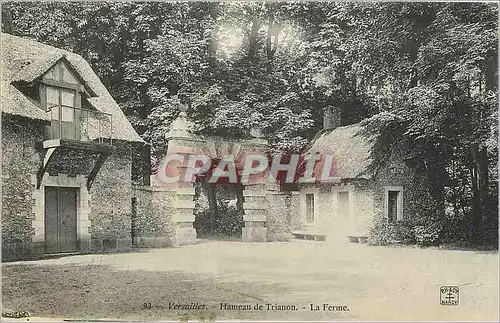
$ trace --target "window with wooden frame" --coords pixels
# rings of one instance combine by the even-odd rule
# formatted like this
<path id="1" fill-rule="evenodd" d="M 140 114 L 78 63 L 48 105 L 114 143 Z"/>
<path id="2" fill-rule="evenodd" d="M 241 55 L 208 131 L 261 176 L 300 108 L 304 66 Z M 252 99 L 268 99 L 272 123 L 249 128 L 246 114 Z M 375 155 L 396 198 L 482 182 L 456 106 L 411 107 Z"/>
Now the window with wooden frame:
<path id="1" fill-rule="evenodd" d="M 81 94 L 83 87 L 74 74 L 62 60 L 53 66 L 50 70 L 46 72 L 42 78 L 40 88 L 40 95 L 41 105 L 49 115 L 51 120 L 51 126 L 49 135 L 50 139 L 56 139 L 60 138 L 77 140 L 81 140 Z"/>
<path id="2" fill-rule="evenodd" d="M 338 206 L 339 214 L 341 218 L 348 218 L 349 214 L 349 191 L 342 191 L 337 193 L 338 201 Z"/>
<path id="3" fill-rule="evenodd" d="M 384 210 L 385 216 L 389 222 L 394 223 L 398 221 L 403 219 L 403 187 L 394 187 L 390 186 L 384 188 L 385 193 Z"/>
<path id="4" fill-rule="evenodd" d="M 305 199 L 306 197 L 306 222 L 314 222 L 314 194 L 306 194 Z"/>

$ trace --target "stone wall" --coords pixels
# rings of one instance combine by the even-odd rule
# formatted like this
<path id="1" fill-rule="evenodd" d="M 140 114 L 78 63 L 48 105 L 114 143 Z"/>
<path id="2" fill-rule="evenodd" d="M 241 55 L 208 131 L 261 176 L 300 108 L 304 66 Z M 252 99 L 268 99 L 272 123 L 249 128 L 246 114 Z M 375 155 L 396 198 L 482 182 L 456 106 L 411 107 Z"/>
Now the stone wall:
<path id="1" fill-rule="evenodd" d="M 267 242 L 280 241 L 289 241 L 291 238 L 292 224 L 291 201 L 291 194 L 277 191 L 268 191 L 266 199 L 267 205 L 267 220 L 266 224 L 267 230 Z"/>
<path id="2" fill-rule="evenodd" d="M 408 167 L 401 157 L 396 156 L 387 161 L 386 165 L 380 169 L 376 177 L 372 180 L 359 179 L 350 181 L 344 186 L 321 187 L 313 184 L 305 185 L 301 188 L 299 195 L 293 199 L 298 205 L 302 229 L 311 229 L 322 233 L 325 229 L 329 236 L 367 236 L 374 222 L 380 217 L 384 217 L 385 187 L 403 187 L 403 217 L 408 218 L 419 212 L 419 206 L 422 200 L 428 198 L 427 189 L 425 181 L 419 178 L 412 169 Z M 314 223 L 305 223 L 305 194 L 315 194 L 315 219 Z M 342 218 L 338 213 L 339 208 L 337 192 L 349 190 L 349 215 Z"/>
<path id="3" fill-rule="evenodd" d="M 374 203 L 374 193 L 371 186 L 369 182 L 362 181 L 354 186 L 353 203 L 355 211 L 355 214 L 353 214 L 354 220 L 354 225 L 352 233 L 349 235 L 360 236 L 367 236 L 370 228 L 372 224 L 376 211 Z"/>
<path id="4" fill-rule="evenodd" d="M 387 161 L 386 165 L 380 169 L 373 183 L 372 189 L 374 192 L 374 201 L 375 215 L 378 217 L 384 216 L 384 204 L 385 196 L 384 187 L 389 186 L 398 186 L 403 187 L 403 218 L 408 218 L 418 212 L 418 202 L 426 198 L 426 187 L 424 181 L 418 177 L 412 169 L 408 167 L 404 161 L 395 155 L 392 159 Z"/>
<path id="5" fill-rule="evenodd" d="M 76 186 L 67 182 L 79 180 L 84 187 L 86 180 L 79 175 L 58 173 L 51 176 L 46 172 L 40 189 L 36 189 L 36 174 L 41 161 L 37 146 L 43 139 L 43 124 L 38 121 L 3 114 L 2 125 L 2 257 L 3 261 L 22 259 L 31 259 L 44 256 L 44 235 L 43 231 L 44 211 L 43 188 L 45 184 L 59 186 Z M 79 190 L 79 200 L 89 200 L 90 213 L 88 217 L 90 221 L 91 246 L 83 245 L 86 241 L 80 241 L 86 234 L 87 228 L 79 228 L 79 249 L 81 252 L 113 250 L 125 250 L 131 248 L 131 202 L 132 196 L 131 169 L 131 152 L 130 143 L 114 142 L 115 151 L 105 162 L 97 176 L 91 189 L 87 194 L 86 188 Z M 79 206 L 77 211 L 83 223 L 86 221 L 88 208 Z M 60 178 L 66 178 L 66 181 L 58 182 Z"/>
<path id="6" fill-rule="evenodd" d="M 132 171 L 131 148 L 130 144 L 121 142 L 113 142 L 115 149 L 102 166 L 89 193 L 93 196 L 90 201 L 91 215 L 90 213 L 91 227 L 92 250 L 96 251 L 105 250 L 123 250 L 130 249 L 132 245 L 131 240 L 132 190 L 131 169 Z"/>
<path id="7" fill-rule="evenodd" d="M 294 199 L 298 202 L 302 229 L 310 228 L 318 232 L 327 227 L 328 234 L 333 236 L 341 234 L 345 236 L 367 236 L 374 223 L 381 217 L 385 217 L 385 209 L 386 188 L 391 187 L 403 189 L 403 203 L 402 214 L 403 218 L 410 218 L 422 211 L 421 205 L 431 198 L 426 181 L 418 176 L 413 169 L 407 166 L 402 157 L 395 154 L 378 172 L 373 180 L 360 179 L 348 181 L 346 186 L 333 186 L 329 188 L 311 184 L 302 186 L 299 197 Z M 339 205 L 337 199 L 337 193 L 344 190 L 349 190 L 349 216 L 344 218 L 338 216 Z M 314 223 L 305 223 L 305 194 L 315 194 L 315 219 Z"/>
<path id="8" fill-rule="evenodd" d="M 321 187 L 318 191 L 315 197 L 315 223 L 320 226 L 324 225 L 333 228 L 333 227 L 338 228 L 339 224 L 344 224 L 343 219 L 338 218 L 334 212 L 335 202 L 333 197 L 333 193 L 334 189 L 331 187 Z"/>
<path id="9" fill-rule="evenodd" d="M 169 190 L 161 187 L 148 187 L 138 186 L 133 189 L 134 196 L 137 200 L 136 223 L 137 231 L 137 247 L 164 247 L 173 245 L 172 238 L 174 234 L 174 230 L 172 222 L 172 217 L 174 212 L 173 205 L 175 196 L 175 192 Z"/>
<path id="10" fill-rule="evenodd" d="M 300 215 L 300 193 L 297 191 L 291 191 L 290 194 L 290 202 L 289 206 L 290 220 L 290 227 L 291 231 L 300 229 L 302 225 Z"/>
<path id="11" fill-rule="evenodd" d="M 40 256 L 43 252 L 43 244 L 31 243 L 34 232 L 32 225 L 33 217 L 33 185 L 30 177 L 36 173 L 40 158 L 35 146 L 42 138 L 43 134 L 41 123 L 28 119 L 2 114 L 2 260 L 8 260 L 30 258 Z"/>
<path id="12" fill-rule="evenodd" d="M 372 187 L 370 181 L 356 180 L 337 185 L 329 186 L 323 186 L 312 184 L 303 186 L 297 196 L 294 197 L 294 201 L 297 205 L 294 209 L 298 210 L 300 222 L 294 229 L 298 231 L 310 231 L 319 234 L 327 234 L 329 240 L 334 239 L 345 240 L 347 236 L 367 236 L 374 214 L 374 197 Z M 314 194 L 314 222 L 306 222 L 306 194 Z M 339 200 L 339 193 L 343 192 L 348 194 L 348 202 L 346 213 L 340 213 L 341 208 Z"/>
<path id="13" fill-rule="evenodd" d="M 179 245 L 179 238 L 182 238 L 182 228 L 177 224 L 175 218 L 195 216 L 185 212 L 192 212 L 188 205 L 195 203 L 186 199 L 191 199 L 194 192 L 190 195 L 192 189 L 186 188 L 174 190 L 170 188 L 151 186 L 135 186 L 132 193 L 136 199 L 136 205 L 137 247 L 163 247 Z M 252 186 L 244 189 L 246 212 L 247 221 L 250 216 L 254 220 L 258 218 L 265 222 L 264 236 L 260 239 L 251 241 L 288 241 L 291 237 L 292 228 L 300 226 L 298 193 L 293 194 L 289 192 L 272 191 L 266 191 L 264 185 L 258 187 Z M 180 205 L 186 205 L 182 210 L 178 209 Z M 246 230 L 255 230 L 254 226 L 249 229 Z"/>

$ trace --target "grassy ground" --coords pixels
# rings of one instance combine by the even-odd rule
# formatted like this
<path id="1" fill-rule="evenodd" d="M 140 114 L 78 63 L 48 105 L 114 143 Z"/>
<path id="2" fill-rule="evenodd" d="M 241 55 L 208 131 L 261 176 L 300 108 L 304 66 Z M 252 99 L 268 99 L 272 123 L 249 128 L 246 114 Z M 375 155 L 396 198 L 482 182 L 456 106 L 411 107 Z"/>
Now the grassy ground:
<path id="1" fill-rule="evenodd" d="M 28 311 L 33 316 L 47 318 L 86 319 L 104 318 L 130 320 L 178 320 L 182 317 L 192 320 L 226 320 L 230 319 L 277 320 L 498 320 L 498 253 L 410 248 L 371 247 L 357 244 L 334 244 L 330 242 L 296 241 L 288 243 L 249 244 L 240 242 L 212 241 L 196 245 L 123 254 L 83 255 L 29 262 L 7 263 L 2 266 L 3 304 L 4 310 Z M 456 306 L 443 306 L 439 304 L 439 287 L 445 285 L 460 285 L 460 304 Z M 169 309 L 169 302 L 181 304 L 199 303 L 208 306 L 205 310 L 185 310 Z M 220 303 L 251 305 L 252 311 L 220 310 Z M 266 310 L 266 303 L 296 305 L 296 310 L 278 311 Z M 324 303 L 340 306 L 343 311 L 322 311 Z M 309 304 L 320 305 L 321 311 L 311 311 Z M 255 304 L 263 304 L 263 310 L 252 310 Z"/>

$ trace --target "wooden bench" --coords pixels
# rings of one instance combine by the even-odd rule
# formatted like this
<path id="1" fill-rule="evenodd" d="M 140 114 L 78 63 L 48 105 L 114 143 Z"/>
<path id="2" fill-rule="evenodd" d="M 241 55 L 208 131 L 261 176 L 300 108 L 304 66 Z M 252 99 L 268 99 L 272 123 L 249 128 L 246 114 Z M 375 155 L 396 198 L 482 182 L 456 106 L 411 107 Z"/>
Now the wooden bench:
<path id="1" fill-rule="evenodd" d="M 325 241 L 327 237 L 325 234 L 319 234 L 304 232 L 292 232 L 292 234 L 296 239 L 305 240 L 321 241 Z"/>
<path id="2" fill-rule="evenodd" d="M 349 242 L 354 243 L 367 243 L 368 238 L 365 236 L 347 236 L 349 240 Z"/>

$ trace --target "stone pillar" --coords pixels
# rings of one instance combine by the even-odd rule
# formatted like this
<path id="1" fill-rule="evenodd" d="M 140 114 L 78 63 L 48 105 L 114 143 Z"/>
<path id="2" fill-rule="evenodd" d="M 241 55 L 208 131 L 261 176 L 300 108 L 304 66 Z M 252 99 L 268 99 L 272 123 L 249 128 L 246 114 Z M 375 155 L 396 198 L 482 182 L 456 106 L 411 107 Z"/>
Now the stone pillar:
<path id="1" fill-rule="evenodd" d="M 245 223 L 242 229 L 242 241 L 247 242 L 267 242 L 267 230 L 266 226 L 267 216 L 266 189 L 266 185 L 262 183 L 260 184 L 254 184 L 246 186 L 243 192 L 244 198 L 245 200 L 243 204 L 244 212 L 245 213 L 243 218 Z"/>
<path id="2" fill-rule="evenodd" d="M 197 139 L 191 132 L 188 124 L 186 111 L 187 107 L 176 100 L 180 109 L 180 114 L 172 124 L 169 132 L 166 137 L 168 144 L 168 148 L 167 155 L 179 154 L 185 157 L 184 162 L 179 163 L 171 168 L 177 171 L 180 180 L 174 183 L 162 184 L 155 181 L 157 185 L 167 187 L 170 191 L 174 192 L 174 196 L 171 207 L 171 220 L 173 232 L 171 239 L 173 245 L 176 246 L 193 243 L 196 239 L 196 232 L 193 225 L 195 219 L 194 212 L 195 205 L 194 200 L 195 190 L 192 181 L 183 181 L 183 176 L 187 170 L 186 163 L 187 156 L 201 154 L 203 150 L 203 141 Z"/>
<path id="3" fill-rule="evenodd" d="M 193 226 L 195 218 L 194 212 L 195 204 L 194 200 L 195 190 L 194 186 L 192 182 L 185 182 L 181 179 L 179 182 L 167 185 L 174 194 L 171 207 L 172 207 L 172 216 L 171 221 L 174 235 L 171 238 L 173 245 L 176 246 L 193 243 L 196 239 L 196 231 Z M 184 164 L 177 165 L 177 171 L 181 178 L 182 178 L 187 169 Z M 187 153 L 182 153 L 186 158 L 189 154 Z M 170 148 L 168 153 L 177 153 L 175 152 L 170 152 Z M 180 146 L 176 145 L 177 149 Z"/>
<path id="4" fill-rule="evenodd" d="M 267 180 L 268 176 L 267 171 L 263 173 L 250 175 L 243 191 L 244 201 L 243 205 L 244 213 L 244 226 L 242 229 L 242 241 L 247 242 L 268 242 L 266 222 L 267 224 Z M 260 132 L 254 131 L 254 138 L 248 141 L 243 144 L 244 155 L 261 154 L 265 153 L 267 145 L 267 141 L 258 136 Z M 244 157 L 240 162 L 240 167 L 244 167 Z"/>
<path id="5" fill-rule="evenodd" d="M 195 191 L 194 187 L 179 187 L 175 192 L 172 208 L 173 209 L 172 220 L 172 224 L 174 232 L 174 235 L 171 239 L 174 246 L 189 244 L 193 243 L 196 239 L 196 231 L 193 226 L 195 218 L 194 212 L 195 204 L 194 199 Z"/>
<path id="6" fill-rule="evenodd" d="M 266 225 L 268 233 L 268 242 L 283 241 L 289 241 L 292 237 L 292 230 L 290 206 L 291 194 L 281 191 L 279 185 L 275 184 L 268 184 L 266 190 L 266 197 L 268 210 L 267 215 L 267 220 Z"/>
<path id="7" fill-rule="evenodd" d="M 81 184 L 80 189 L 79 200 L 80 206 L 78 212 L 78 217 L 77 228 L 80 252 L 90 252 L 91 248 L 91 236 L 89 230 L 91 226 L 91 222 L 89 218 L 91 212 L 90 208 L 91 194 L 87 191 L 86 181 L 83 177 L 80 181 Z"/>

